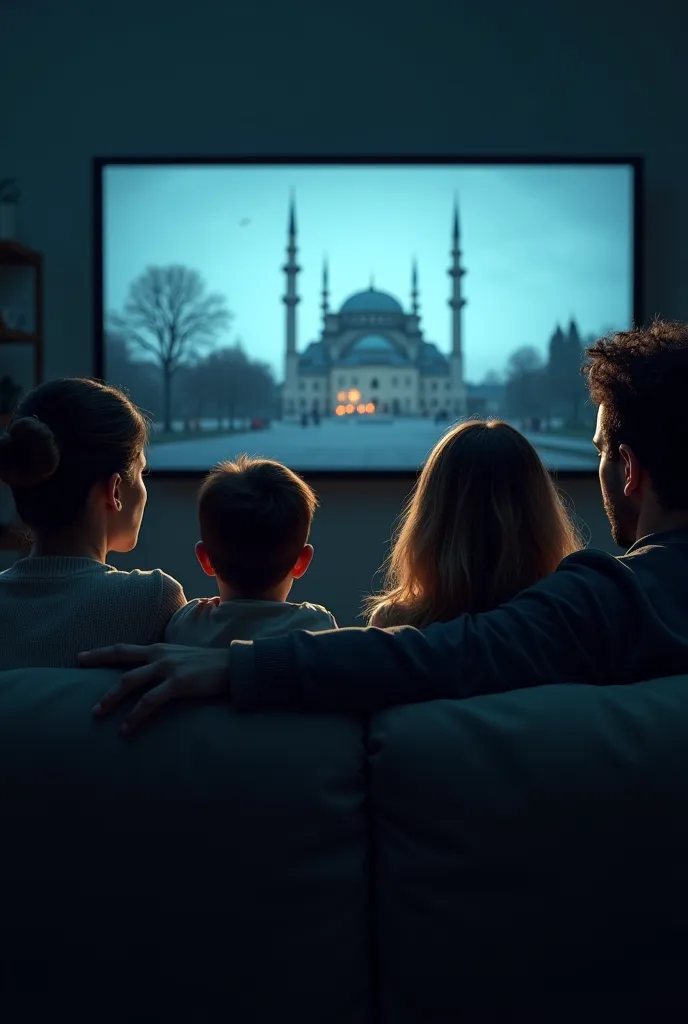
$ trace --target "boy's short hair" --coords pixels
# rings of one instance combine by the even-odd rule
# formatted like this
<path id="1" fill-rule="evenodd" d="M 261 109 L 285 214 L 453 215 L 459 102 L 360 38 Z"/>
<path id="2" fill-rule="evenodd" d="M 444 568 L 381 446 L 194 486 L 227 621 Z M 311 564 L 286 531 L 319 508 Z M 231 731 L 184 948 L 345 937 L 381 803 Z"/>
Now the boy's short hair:
<path id="1" fill-rule="evenodd" d="M 242 455 L 235 460 L 222 462 L 210 472 L 201 486 L 198 502 L 198 513 L 201 538 L 216 574 L 220 580 L 246 594 L 259 594 L 283 581 L 294 566 L 308 538 L 317 500 L 311 488 L 291 470 L 279 462 Z"/>

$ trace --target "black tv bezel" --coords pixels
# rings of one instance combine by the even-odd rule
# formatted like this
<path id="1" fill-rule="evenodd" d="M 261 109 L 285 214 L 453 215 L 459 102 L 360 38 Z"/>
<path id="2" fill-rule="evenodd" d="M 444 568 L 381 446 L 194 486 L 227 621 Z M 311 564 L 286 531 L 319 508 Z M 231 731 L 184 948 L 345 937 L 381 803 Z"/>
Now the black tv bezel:
<path id="1" fill-rule="evenodd" d="M 282 154 L 278 155 L 203 156 L 97 157 L 92 160 L 93 241 L 93 374 L 98 379 L 105 379 L 103 276 L 103 173 L 108 166 L 171 166 L 216 165 L 263 166 L 276 165 L 329 166 L 358 165 L 475 166 L 479 165 L 546 166 L 629 166 L 633 173 L 633 323 L 644 323 L 643 279 L 644 275 L 643 240 L 644 160 L 639 156 L 537 156 L 454 155 L 450 156 L 368 155 L 311 156 Z M 415 470 L 336 470 L 298 471 L 303 478 L 316 483 L 321 480 L 378 481 L 396 480 L 412 482 L 418 477 L 419 467 Z M 153 479 L 186 479 L 201 480 L 207 472 L 207 470 L 150 470 Z M 552 470 L 552 474 L 562 481 L 596 476 L 596 469 Z"/>

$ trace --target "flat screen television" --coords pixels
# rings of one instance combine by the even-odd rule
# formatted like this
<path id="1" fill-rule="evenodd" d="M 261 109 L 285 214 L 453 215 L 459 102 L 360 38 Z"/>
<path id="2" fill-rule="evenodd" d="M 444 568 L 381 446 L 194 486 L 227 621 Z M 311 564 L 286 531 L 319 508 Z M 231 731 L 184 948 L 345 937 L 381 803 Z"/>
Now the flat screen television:
<path id="1" fill-rule="evenodd" d="M 580 371 L 585 345 L 602 334 L 641 322 L 639 234 L 640 162 L 635 159 L 287 159 L 102 159 L 95 161 L 96 293 L 96 374 L 124 388 L 153 418 L 148 464 L 156 474 L 201 474 L 220 461 L 244 453 L 273 457 L 308 475 L 415 473 L 433 444 L 451 424 L 465 417 L 502 417 L 522 429 L 536 444 L 548 467 L 566 473 L 591 472 L 597 463 L 590 441 L 594 416 Z"/>

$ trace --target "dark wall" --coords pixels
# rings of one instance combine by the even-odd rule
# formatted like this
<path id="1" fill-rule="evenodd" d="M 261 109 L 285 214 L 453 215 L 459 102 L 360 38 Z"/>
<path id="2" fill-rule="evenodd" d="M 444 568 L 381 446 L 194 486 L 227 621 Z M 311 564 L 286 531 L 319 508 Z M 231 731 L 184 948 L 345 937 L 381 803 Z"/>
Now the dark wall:
<path id="1" fill-rule="evenodd" d="M 200 0 L 118 0 L 118 4 L 98 4 L 88 0 L 3 0 L 0 75 L 0 176 L 18 175 L 24 194 L 20 215 L 21 239 L 46 253 L 47 375 L 88 374 L 92 368 L 90 159 L 95 155 L 294 153 L 637 154 L 646 157 L 646 312 L 688 319 L 688 216 L 685 47 L 686 17 L 678 0 L 657 0 L 652 5 L 619 0 L 469 3 L 348 2 L 339 6 L 312 0 L 291 3 L 250 0 L 241 5 Z M 389 482 L 323 485 L 315 539 L 319 557 L 298 593 L 331 605 L 343 621 L 351 621 L 377 566 L 407 488 Z M 192 561 L 194 484 L 153 482 L 148 518 L 133 564 L 162 565 L 181 579 L 190 594 L 208 592 L 209 585 Z M 594 480 L 567 486 L 597 545 L 610 544 Z"/>

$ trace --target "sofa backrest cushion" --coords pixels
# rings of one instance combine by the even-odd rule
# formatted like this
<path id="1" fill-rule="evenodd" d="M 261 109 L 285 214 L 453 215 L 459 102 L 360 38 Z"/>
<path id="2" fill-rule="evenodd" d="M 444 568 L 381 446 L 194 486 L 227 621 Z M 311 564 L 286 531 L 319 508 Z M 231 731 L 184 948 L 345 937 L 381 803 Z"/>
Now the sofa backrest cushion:
<path id="1" fill-rule="evenodd" d="M 169 709 L 136 736 L 120 738 L 117 719 L 94 721 L 89 708 L 117 678 L 109 671 L 34 670 L 0 672 L 0 847 L 4 893 L 0 924 L 5 984 L 27 999 L 67 992 L 71 1019 L 76 1019 L 78 998 L 89 999 L 87 1019 L 98 1020 L 118 996 L 143 1015 L 141 1000 L 146 991 L 156 1004 L 150 1020 L 232 1019 L 244 1022 L 278 1020 L 297 1007 L 300 1022 L 356 1024 L 367 1021 L 370 1007 L 368 850 L 364 802 L 364 754 L 361 724 L 350 718 L 279 714 L 236 714 L 226 702 Z M 202 1016 L 206 1003 L 215 1015 L 224 1006 L 222 1017 Z M 94 986 L 100 994 L 98 1004 L 92 1002 Z"/>
<path id="2" fill-rule="evenodd" d="M 456 702 L 443 701 L 394 709 L 374 717 L 370 738 L 371 811 L 374 822 L 376 937 L 383 1021 L 393 1024 L 454 1022 L 494 1005 L 526 1007 L 538 995 L 554 1019 L 576 997 L 585 1009 L 619 1008 L 621 994 L 633 1005 L 688 1005 L 684 974 L 688 945 L 688 677 L 677 677 L 627 686 L 554 686 Z"/>

